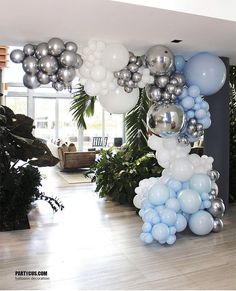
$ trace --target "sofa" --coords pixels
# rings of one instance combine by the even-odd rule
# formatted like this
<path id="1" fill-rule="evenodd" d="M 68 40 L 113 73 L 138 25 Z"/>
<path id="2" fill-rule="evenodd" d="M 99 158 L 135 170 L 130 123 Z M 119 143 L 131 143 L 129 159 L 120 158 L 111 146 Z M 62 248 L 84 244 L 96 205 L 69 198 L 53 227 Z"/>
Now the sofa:
<path id="1" fill-rule="evenodd" d="M 76 146 L 72 143 L 68 145 L 66 143 L 60 144 L 56 144 L 49 142 L 47 144 L 53 155 L 59 159 L 58 167 L 63 171 L 72 169 L 87 168 L 91 166 L 95 161 L 96 156 L 96 152 L 95 151 L 91 151 L 81 152 L 77 151 Z"/>

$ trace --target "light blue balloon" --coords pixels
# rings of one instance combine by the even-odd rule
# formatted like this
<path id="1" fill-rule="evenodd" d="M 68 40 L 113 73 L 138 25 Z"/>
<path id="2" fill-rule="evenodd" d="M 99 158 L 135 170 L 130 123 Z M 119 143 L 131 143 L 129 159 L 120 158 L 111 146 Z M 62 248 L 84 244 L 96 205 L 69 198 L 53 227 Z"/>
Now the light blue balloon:
<path id="1" fill-rule="evenodd" d="M 183 182 L 182 185 L 182 189 L 188 189 L 189 187 L 189 182 Z"/>
<path id="2" fill-rule="evenodd" d="M 152 203 L 154 205 L 159 205 L 164 204 L 169 197 L 170 196 L 168 187 L 166 185 L 158 183 L 157 183 L 153 185 L 149 191 L 148 198 L 150 203 Z"/>
<path id="3" fill-rule="evenodd" d="M 177 219 L 175 225 L 176 231 L 179 232 L 183 231 L 186 227 L 187 225 L 187 221 L 185 217 L 181 214 L 178 213 L 177 215 Z"/>
<path id="4" fill-rule="evenodd" d="M 207 193 L 210 192 L 211 188 L 211 180 L 208 175 L 204 174 L 196 174 L 192 176 L 189 182 L 189 184 L 190 188 L 200 193 L 205 192 Z"/>
<path id="5" fill-rule="evenodd" d="M 169 192 L 170 195 L 168 196 L 171 198 L 175 198 L 176 196 L 176 192 L 172 189 L 170 187 Z"/>
<path id="6" fill-rule="evenodd" d="M 199 109 L 195 112 L 195 116 L 197 119 L 201 119 L 206 117 L 206 111 L 203 109 Z"/>
<path id="7" fill-rule="evenodd" d="M 145 211 L 142 217 L 143 221 L 146 222 L 152 223 L 153 220 L 157 215 L 156 211 L 153 209 L 149 209 Z"/>
<path id="8" fill-rule="evenodd" d="M 166 202 L 166 204 L 165 204 L 167 208 L 174 210 L 176 212 L 178 212 L 180 209 L 180 204 L 178 200 L 179 199 L 173 198 L 169 198 Z"/>
<path id="9" fill-rule="evenodd" d="M 199 96 L 200 94 L 200 90 L 198 86 L 194 85 L 193 85 L 189 87 L 188 90 L 188 95 L 195 98 Z"/>
<path id="10" fill-rule="evenodd" d="M 202 104 L 203 100 L 201 96 L 199 96 L 195 98 L 195 103 L 199 103 L 200 105 L 201 108 L 201 102 Z"/>
<path id="11" fill-rule="evenodd" d="M 195 85 L 199 87 L 202 95 L 211 95 L 215 93 L 220 90 L 223 86 L 225 82 L 226 78 L 226 70 L 225 66 L 223 62 L 219 57 L 214 55 L 207 52 L 201 52 L 191 57 L 185 65 L 184 69 L 184 73 L 186 80 L 187 86 Z"/>
<path id="12" fill-rule="evenodd" d="M 184 108 L 185 109 L 191 109 L 194 105 L 195 103 L 193 98 L 189 96 L 188 96 L 183 99 L 182 100 L 181 104 Z"/>
<path id="13" fill-rule="evenodd" d="M 175 211 L 171 209 L 166 208 L 161 212 L 160 219 L 161 217 L 161 222 L 162 222 L 168 225 L 168 226 L 172 226 L 176 223 L 177 217 L 176 213 Z"/>
<path id="14" fill-rule="evenodd" d="M 191 215 L 183 212 L 181 214 L 185 217 L 187 221 L 188 221 Z"/>
<path id="15" fill-rule="evenodd" d="M 174 235 L 176 232 L 177 231 L 175 226 L 171 226 L 170 228 L 169 226 L 169 231 L 170 235 Z"/>
<path id="16" fill-rule="evenodd" d="M 152 207 L 152 205 L 149 201 L 148 198 L 147 198 L 143 199 L 143 201 L 141 203 L 141 208 L 144 209 L 148 209 Z"/>
<path id="17" fill-rule="evenodd" d="M 201 235 L 205 235 L 211 232 L 213 228 L 214 220 L 212 216 L 209 212 L 202 210 L 201 210 L 191 215 L 191 216 L 189 220 L 189 227 L 194 234 Z"/>
<path id="18" fill-rule="evenodd" d="M 207 209 L 211 207 L 211 201 L 209 200 L 205 200 L 204 202 L 203 200 L 204 208 L 206 208 Z"/>
<path id="19" fill-rule="evenodd" d="M 209 200 L 209 194 L 205 192 L 204 192 L 202 193 L 201 194 L 201 199 L 204 200 Z"/>
<path id="20" fill-rule="evenodd" d="M 142 227 L 142 231 L 146 233 L 146 232 L 150 232 L 152 228 L 152 227 L 151 223 L 147 222 L 145 222 Z"/>
<path id="21" fill-rule="evenodd" d="M 206 118 L 200 119 L 197 121 L 202 124 L 204 128 L 205 129 L 209 128 L 211 125 L 211 119 L 208 117 L 204 117 Z"/>
<path id="22" fill-rule="evenodd" d="M 161 211 L 166 207 L 164 205 L 160 205 L 156 207 L 155 208 L 155 209 L 158 215 L 160 215 Z"/>
<path id="23" fill-rule="evenodd" d="M 175 58 L 175 67 L 177 72 L 182 72 L 184 68 L 185 64 L 185 60 L 183 56 L 179 55 L 176 55 Z"/>
<path id="24" fill-rule="evenodd" d="M 193 108 L 195 111 L 200 109 L 200 104 L 196 103 L 195 104 L 193 107 Z"/>
<path id="25" fill-rule="evenodd" d="M 201 105 L 200 103 L 201 108 L 206 110 L 207 112 L 209 110 L 209 106 L 208 102 L 204 100 L 205 101 L 202 101 Z"/>
<path id="26" fill-rule="evenodd" d="M 152 234 L 153 238 L 160 242 L 164 242 L 165 243 L 169 235 L 169 229 L 167 225 L 163 223 L 159 223 L 155 225 L 154 225 L 152 229 Z"/>
<path id="27" fill-rule="evenodd" d="M 178 197 L 178 202 L 179 200 L 180 206 L 182 211 L 188 213 L 188 214 L 192 214 L 198 211 L 201 205 L 201 203 L 202 201 L 200 196 L 199 193 L 194 190 L 190 189 L 184 189 L 186 190 L 182 190 Z"/>
<path id="28" fill-rule="evenodd" d="M 176 239 L 176 236 L 174 235 L 170 235 L 167 240 L 167 242 L 166 240 L 167 244 L 171 245 L 175 243 Z"/>
<path id="29" fill-rule="evenodd" d="M 195 116 L 195 112 L 192 110 L 188 110 L 186 113 L 188 119 L 193 118 Z"/>
<path id="30" fill-rule="evenodd" d="M 182 99 L 188 96 L 188 92 L 187 88 L 183 88 L 181 95 L 178 96 L 178 99 Z"/>
<path id="31" fill-rule="evenodd" d="M 182 189 L 182 185 L 180 181 L 174 180 L 170 180 L 168 184 L 169 187 L 171 188 L 176 192 Z"/>
<path id="32" fill-rule="evenodd" d="M 205 209 L 204 203 L 202 202 L 200 207 L 199 210 L 201 210 Z"/>
<path id="33" fill-rule="evenodd" d="M 140 209 L 139 211 L 139 215 L 141 218 L 144 214 L 145 210 L 144 209 Z"/>
<path id="34" fill-rule="evenodd" d="M 147 244 L 151 244 L 153 241 L 153 235 L 152 237 L 151 233 L 145 233 L 144 240 L 145 243 Z"/>

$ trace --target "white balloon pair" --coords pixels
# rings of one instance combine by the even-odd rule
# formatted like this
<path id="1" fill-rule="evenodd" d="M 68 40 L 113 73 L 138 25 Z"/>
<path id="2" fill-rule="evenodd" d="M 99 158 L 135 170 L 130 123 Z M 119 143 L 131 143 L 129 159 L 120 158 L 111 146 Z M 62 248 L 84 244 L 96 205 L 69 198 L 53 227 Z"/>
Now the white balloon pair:
<path id="1" fill-rule="evenodd" d="M 154 135 L 151 135 L 148 140 L 148 145 L 151 149 L 156 150 L 156 157 L 159 164 L 161 166 L 164 168 L 162 175 L 167 176 L 182 182 L 189 180 L 193 174 L 199 173 L 206 174 L 212 169 L 212 164 L 214 159 L 205 155 L 201 157 L 196 154 L 189 154 L 192 146 L 188 145 L 186 146 L 179 144 L 176 137 L 170 138 L 160 138 Z"/>

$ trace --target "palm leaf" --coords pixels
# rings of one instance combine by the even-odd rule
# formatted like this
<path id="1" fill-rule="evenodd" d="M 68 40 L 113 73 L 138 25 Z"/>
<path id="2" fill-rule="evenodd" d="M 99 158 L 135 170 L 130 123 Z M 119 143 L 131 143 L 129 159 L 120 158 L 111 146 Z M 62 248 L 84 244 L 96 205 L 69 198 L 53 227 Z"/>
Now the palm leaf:
<path id="1" fill-rule="evenodd" d="M 94 114 L 94 107 L 95 101 L 98 99 L 94 96 L 89 96 L 85 91 L 83 86 L 79 84 L 78 87 L 77 92 L 76 90 L 73 94 L 73 100 L 71 104 L 70 111 L 72 112 L 73 120 L 77 122 L 77 126 L 82 128 L 87 129 L 86 123 L 85 121 L 85 117 L 93 116 Z"/>
<path id="2" fill-rule="evenodd" d="M 149 101 L 146 95 L 145 90 L 146 89 L 140 89 L 140 94 L 139 99 L 136 105 L 132 110 L 128 112 L 125 118 L 125 123 L 127 138 L 127 142 L 133 149 L 136 148 L 140 149 L 143 148 L 147 147 L 147 131 L 146 118 L 147 112 L 149 108 Z"/>

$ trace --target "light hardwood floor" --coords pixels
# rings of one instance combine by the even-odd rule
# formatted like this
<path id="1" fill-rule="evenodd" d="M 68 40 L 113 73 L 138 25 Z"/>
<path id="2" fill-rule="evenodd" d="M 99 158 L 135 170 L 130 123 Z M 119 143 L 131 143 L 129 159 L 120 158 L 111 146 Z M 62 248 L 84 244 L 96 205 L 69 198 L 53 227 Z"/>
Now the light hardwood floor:
<path id="1" fill-rule="evenodd" d="M 178 235 L 176 243 L 172 246 L 161 246 L 155 243 L 146 247 L 139 239 L 140 230 L 142 223 L 133 208 L 122 206 L 100 199 L 94 191 L 94 184 L 84 184 L 80 186 L 69 185 L 55 174 L 51 173 L 49 179 L 44 181 L 44 188 L 47 194 L 57 195 L 63 200 L 65 207 L 64 211 L 53 215 L 49 206 L 44 202 L 38 203 L 38 208 L 34 209 L 30 214 L 31 229 L 19 231 L 0 233 L 0 289 L 49 289 L 54 290 L 87 289 L 173 289 L 236 289 L 236 205 L 232 205 L 224 219 L 225 227 L 223 232 L 202 237 L 197 237 L 187 231 Z M 51 279 L 47 281 L 23 281 L 15 280 L 15 270 L 46 270 Z"/>

